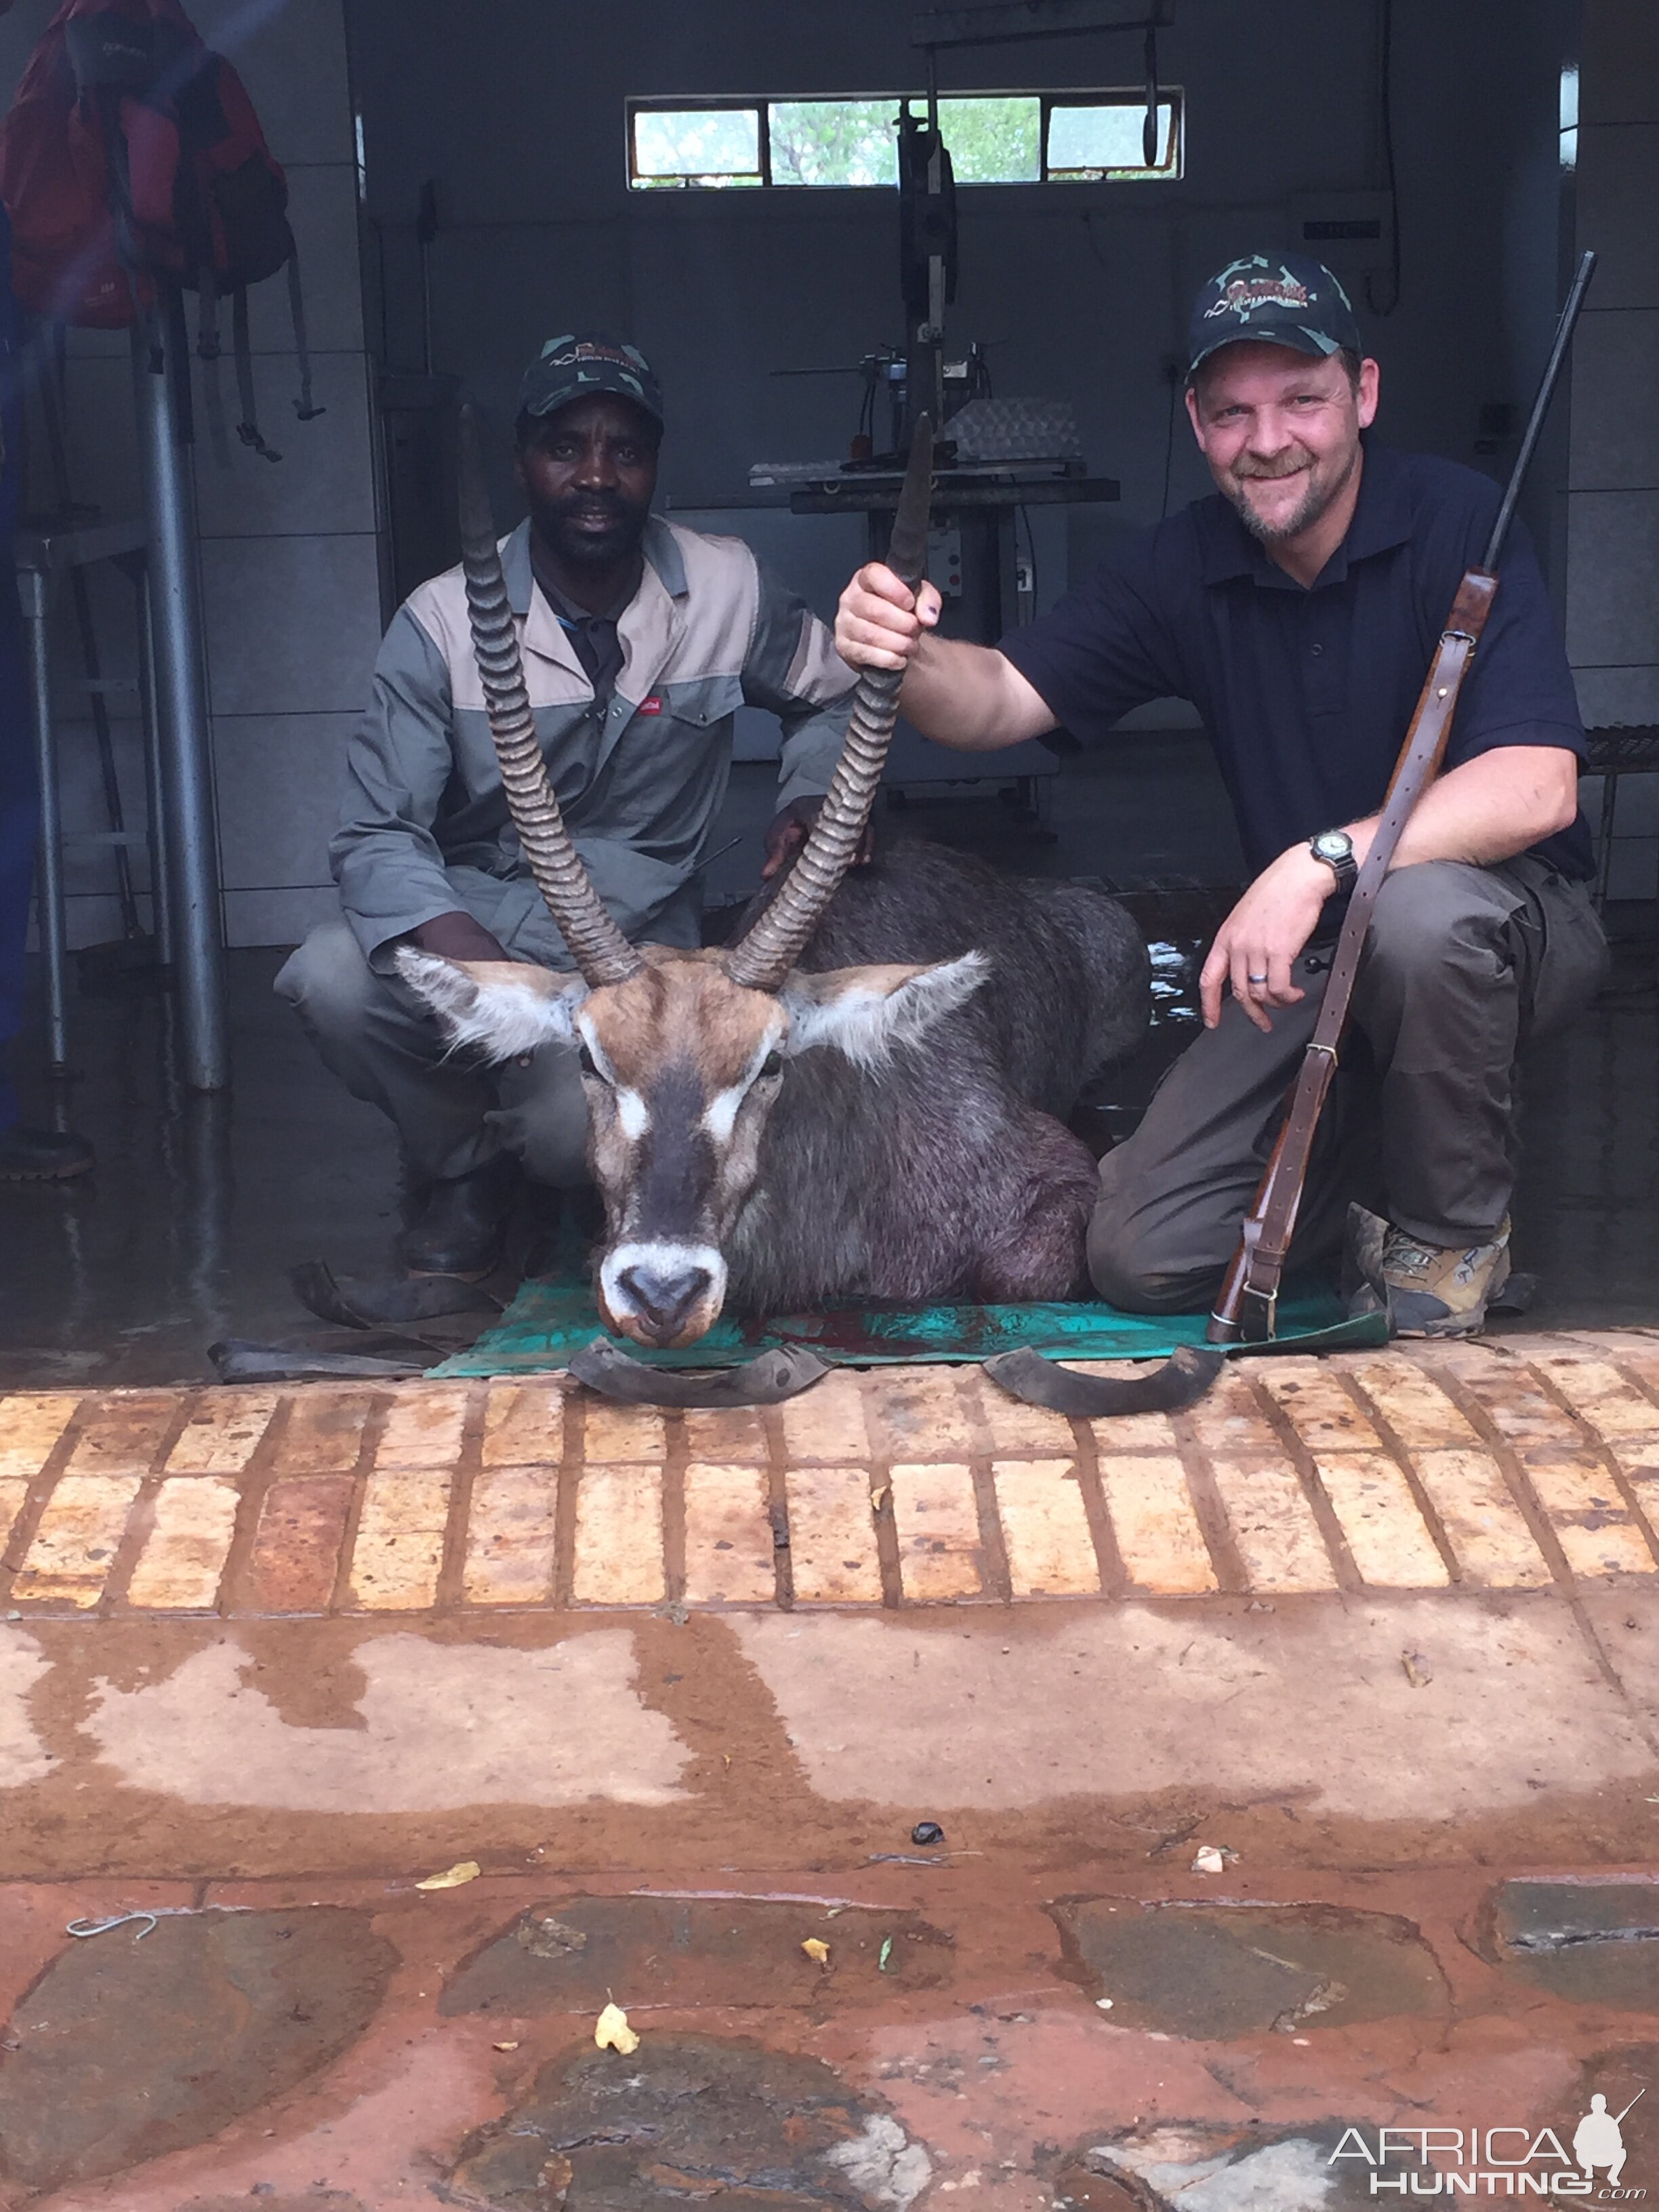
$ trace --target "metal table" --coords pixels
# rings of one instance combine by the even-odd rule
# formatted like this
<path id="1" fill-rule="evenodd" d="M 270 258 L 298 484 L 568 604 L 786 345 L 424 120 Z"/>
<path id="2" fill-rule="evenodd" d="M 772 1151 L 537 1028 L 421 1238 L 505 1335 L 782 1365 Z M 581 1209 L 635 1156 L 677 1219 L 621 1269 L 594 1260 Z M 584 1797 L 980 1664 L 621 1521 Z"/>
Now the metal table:
<path id="1" fill-rule="evenodd" d="M 1015 518 L 1023 507 L 1114 504 L 1121 497 L 1119 480 L 1081 473 L 1081 464 L 1022 464 L 1009 462 L 940 469 L 933 476 L 933 528 L 959 534 L 959 556 L 940 623 L 940 634 L 989 645 L 1035 613 L 1032 594 L 1019 588 Z M 800 515 L 859 514 L 866 517 L 868 557 L 884 556 L 902 481 L 901 471 L 860 470 L 830 474 L 781 471 L 773 484 L 752 481 L 746 497 L 723 502 L 735 506 L 783 506 Z M 1056 750 L 1034 739 L 990 756 L 951 754 L 932 744 L 901 720 L 883 781 L 898 786 L 933 782 L 1011 781 L 1020 801 L 1035 812 L 1037 782 L 1058 772 Z"/>
<path id="2" fill-rule="evenodd" d="M 1602 783 L 1595 896 L 1598 910 L 1605 907 L 1609 884 L 1619 778 L 1623 775 L 1659 772 L 1659 726 L 1648 725 L 1592 728 L 1587 731 L 1587 756 L 1583 774 L 1602 777 Z"/>
<path id="3" fill-rule="evenodd" d="M 1018 590 L 1014 519 L 1020 508 L 1035 506 L 1115 503 L 1121 497 L 1119 480 L 1012 466 L 940 470 L 933 478 L 933 523 L 936 530 L 956 528 L 963 532 L 959 606 L 946 606 L 940 634 L 968 636 L 974 642 L 990 644 L 1031 611 Z M 884 555 L 902 481 L 899 472 L 859 471 L 788 486 L 789 509 L 798 514 L 865 514 L 872 558 Z"/>
<path id="4" fill-rule="evenodd" d="M 1116 503 L 1121 498 L 1121 482 L 1115 478 L 988 466 L 938 471 L 933 478 L 935 516 L 948 511 L 1033 505 Z M 794 513 L 895 511 L 902 477 L 899 472 L 860 471 L 780 487 Z"/>

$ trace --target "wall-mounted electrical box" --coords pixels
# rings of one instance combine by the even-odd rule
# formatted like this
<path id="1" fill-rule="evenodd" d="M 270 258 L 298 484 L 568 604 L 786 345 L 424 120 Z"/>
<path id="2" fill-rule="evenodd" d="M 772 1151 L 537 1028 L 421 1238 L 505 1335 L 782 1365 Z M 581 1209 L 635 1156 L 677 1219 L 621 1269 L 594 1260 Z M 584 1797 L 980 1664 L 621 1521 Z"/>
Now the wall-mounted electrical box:
<path id="1" fill-rule="evenodd" d="M 1290 204 L 1289 244 L 1291 251 L 1319 259 L 1351 289 L 1350 280 L 1361 283 L 1365 276 L 1384 273 L 1391 267 L 1393 252 L 1393 215 L 1389 196 L 1385 191 L 1334 191 L 1296 196 Z"/>

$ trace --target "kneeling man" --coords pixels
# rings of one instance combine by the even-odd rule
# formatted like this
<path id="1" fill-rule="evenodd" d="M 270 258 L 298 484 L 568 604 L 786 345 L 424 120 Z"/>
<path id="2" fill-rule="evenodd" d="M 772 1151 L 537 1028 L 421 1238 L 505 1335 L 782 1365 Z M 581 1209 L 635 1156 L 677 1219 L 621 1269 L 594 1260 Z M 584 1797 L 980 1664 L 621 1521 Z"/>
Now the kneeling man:
<path id="1" fill-rule="evenodd" d="M 1218 491 L 1132 541 L 1048 615 L 988 649 L 937 637 L 938 593 L 909 592 L 879 563 L 861 569 L 842 599 L 836 641 L 849 663 L 905 670 L 902 710 L 931 738 L 967 750 L 994 750 L 1062 727 L 1085 741 L 1102 738 L 1136 704 L 1173 695 L 1195 704 L 1214 744 L 1254 879 L 1218 933 L 1201 974 L 1204 1031 L 1169 1073 L 1136 1133 L 1103 1160 L 1089 1261 L 1101 1295 L 1132 1311 L 1200 1310 L 1216 1295 L 1275 1137 L 1285 1097 L 1312 1032 L 1338 927 L 1459 580 L 1481 556 L 1500 495 L 1489 478 L 1453 463 L 1394 452 L 1370 436 L 1380 380 L 1340 283 L 1312 260 L 1253 256 L 1231 263 L 1202 289 L 1193 314 L 1186 406 Z M 1413 814 L 1376 908 L 1353 1001 L 1353 1025 L 1322 1128 L 1291 1255 L 1294 1265 L 1328 1257 L 1341 1246 L 1349 1201 L 1361 1199 L 1387 1222 L 1358 1307 L 1388 1306 L 1399 1333 L 1456 1336 L 1477 1331 L 1508 1275 L 1519 1047 L 1589 1003 L 1602 974 L 1606 948 L 1588 893 L 1592 853 L 1576 796 L 1583 737 L 1570 673 L 1534 554 L 1519 532 L 1510 539 L 1493 611 L 1462 694 L 1443 772 Z"/>
<path id="2" fill-rule="evenodd" d="M 505 578 L 520 629 L 532 708 L 561 807 L 590 879 L 630 939 L 690 947 L 698 944 L 702 866 L 727 787 L 734 710 L 744 702 L 775 712 L 784 731 L 779 812 L 767 835 L 769 876 L 803 838 L 839 757 L 855 683 L 823 624 L 736 539 L 708 537 L 652 516 L 663 411 L 657 380 L 636 349 L 596 334 L 552 339 L 523 379 L 517 425 L 517 475 L 530 514 L 504 543 Z M 398 1246 L 409 1272 L 480 1276 L 497 1258 L 519 1167 L 555 1188 L 586 1180 L 586 1117 L 574 1046 L 550 1043 L 514 1066 L 491 1070 L 451 1053 L 433 1015 L 396 975 L 393 955 L 404 942 L 451 958 L 573 966 L 519 848 L 487 722 L 459 566 L 418 588 L 399 611 L 380 651 L 371 706 L 347 749 L 347 799 L 330 853 L 343 915 L 313 931 L 276 977 L 331 1069 L 394 1121 L 422 1203 Z"/>

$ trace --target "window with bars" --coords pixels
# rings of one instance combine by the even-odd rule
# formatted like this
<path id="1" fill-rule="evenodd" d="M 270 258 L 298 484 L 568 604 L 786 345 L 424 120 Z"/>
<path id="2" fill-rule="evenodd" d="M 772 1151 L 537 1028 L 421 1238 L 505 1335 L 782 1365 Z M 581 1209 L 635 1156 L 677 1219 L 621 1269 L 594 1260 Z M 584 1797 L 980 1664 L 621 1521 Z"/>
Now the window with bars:
<path id="1" fill-rule="evenodd" d="M 919 113 L 922 97 L 894 94 L 850 98 L 736 99 L 692 102 L 639 100 L 628 103 L 628 154 L 630 185 L 641 190 L 839 189 L 896 185 L 896 116 L 907 100 Z M 1163 88 L 1158 106 L 1153 163 L 1145 161 L 1146 95 L 1133 89 L 942 95 L 939 101 L 940 126 L 959 185 L 1132 181 L 1179 179 L 1182 162 L 1182 100 L 1178 88 Z"/>

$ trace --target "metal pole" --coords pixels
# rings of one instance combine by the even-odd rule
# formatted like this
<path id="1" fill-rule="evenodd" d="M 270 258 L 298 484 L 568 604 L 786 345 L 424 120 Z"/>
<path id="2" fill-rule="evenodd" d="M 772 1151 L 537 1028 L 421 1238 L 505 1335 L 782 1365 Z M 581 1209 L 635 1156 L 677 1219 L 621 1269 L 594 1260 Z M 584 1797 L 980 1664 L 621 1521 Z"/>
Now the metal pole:
<path id="1" fill-rule="evenodd" d="M 144 738 L 152 935 L 161 964 L 170 965 L 173 957 L 173 915 L 165 827 L 171 813 L 165 799 L 160 714 L 156 694 L 152 641 L 154 630 L 147 561 L 137 576 L 136 589 L 140 695 Z"/>
<path id="2" fill-rule="evenodd" d="M 27 632 L 40 811 L 38 918 L 46 979 L 50 1072 L 57 1075 L 66 1072 L 68 1060 L 67 1010 L 67 955 L 60 799 L 52 718 L 48 613 L 52 579 L 45 569 L 23 568 L 18 576 L 21 605 Z"/>
<path id="3" fill-rule="evenodd" d="M 202 625 L 196 572 L 192 475 L 178 427 L 189 367 L 177 340 L 175 317 L 133 332 L 134 376 L 149 544 L 148 573 L 162 787 L 166 802 L 167 878 L 171 896 L 174 991 L 180 1019 L 184 1080 L 191 1089 L 211 1092 L 230 1082 L 210 738 L 201 647 Z M 153 345 L 163 352 L 164 373 L 156 374 L 149 365 Z"/>

